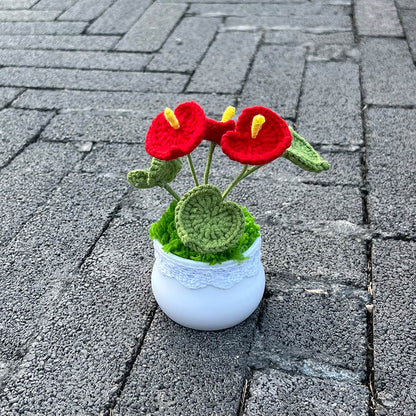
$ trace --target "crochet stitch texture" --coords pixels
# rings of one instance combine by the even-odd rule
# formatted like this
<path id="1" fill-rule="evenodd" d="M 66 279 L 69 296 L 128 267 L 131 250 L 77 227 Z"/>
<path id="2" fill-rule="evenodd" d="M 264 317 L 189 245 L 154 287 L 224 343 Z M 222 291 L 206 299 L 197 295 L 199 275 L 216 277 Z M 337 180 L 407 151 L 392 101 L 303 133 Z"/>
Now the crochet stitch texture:
<path id="1" fill-rule="evenodd" d="M 203 185 L 194 188 L 183 196 L 177 205 L 175 211 L 175 220 L 178 234 L 184 245 L 190 247 L 196 251 L 202 253 L 213 253 L 223 251 L 235 244 L 244 232 L 245 224 L 245 219 L 244 214 L 240 207 L 235 203 L 230 201 L 223 201 L 221 193 L 215 186 L 209 185 Z"/>
<path id="2" fill-rule="evenodd" d="M 174 113 L 179 123 L 179 128 L 175 128 L 170 125 L 165 116 L 165 112 L 159 113 L 152 122 L 147 134 L 145 142 L 145 150 L 153 157 L 164 160 L 172 160 L 186 155 L 192 152 L 201 142 L 204 139 L 206 131 L 206 119 L 203 109 L 196 103 L 192 101 L 179 104 L 176 108 Z"/>
<path id="3" fill-rule="evenodd" d="M 259 106 L 244 109 L 238 119 L 235 131 L 229 131 L 223 135 L 221 142 L 222 151 L 231 159 L 244 164 L 255 165 L 263 165 L 272 161 L 283 154 L 286 149 L 291 145 L 292 137 L 289 129 L 285 121 L 272 111 L 264 107 Z M 256 138 L 252 138 L 251 130 L 253 118 L 260 114 L 265 117 L 265 122 L 258 133 Z"/>

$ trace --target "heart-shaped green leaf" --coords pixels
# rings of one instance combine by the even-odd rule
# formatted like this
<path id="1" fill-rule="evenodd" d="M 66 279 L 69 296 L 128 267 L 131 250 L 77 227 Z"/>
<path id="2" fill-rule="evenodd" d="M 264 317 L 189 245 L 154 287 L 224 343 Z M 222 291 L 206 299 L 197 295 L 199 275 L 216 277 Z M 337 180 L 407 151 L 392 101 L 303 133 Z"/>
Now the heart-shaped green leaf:
<path id="1" fill-rule="evenodd" d="M 178 234 L 184 245 L 200 253 L 214 253 L 221 252 L 236 244 L 244 231 L 245 227 L 245 218 L 242 210 L 236 203 L 229 201 L 223 201 L 221 193 L 215 186 L 209 185 L 203 185 L 194 188 L 185 194 L 176 206 L 175 213 L 175 220 Z"/>
<path id="2" fill-rule="evenodd" d="M 318 173 L 328 170 L 330 168 L 330 164 L 321 157 L 305 139 L 300 136 L 291 127 L 290 129 L 292 136 L 292 142 L 290 147 L 284 152 L 282 156 L 289 160 L 298 166 L 307 171 Z"/>
<path id="3" fill-rule="evenodd" d="M 148 181 L 149 185 L 152 184 L 163 183 L 168 183 L 174 180 L 179 172 L 182 168 L 182 162 L 180 158 L 168 161 L 153 158 L 151 164 L 149 171 L 149 176 Z"/>
<path id="4" fill-rule="evenodd" d="M 136 188 L 140 189 L 151 188 L 156 185 L 149 185 L 148 182 L 148 172 L 145 170 L 133 170 L 128 173 L 127 178 L 128 182 L 133 186 Z"/>

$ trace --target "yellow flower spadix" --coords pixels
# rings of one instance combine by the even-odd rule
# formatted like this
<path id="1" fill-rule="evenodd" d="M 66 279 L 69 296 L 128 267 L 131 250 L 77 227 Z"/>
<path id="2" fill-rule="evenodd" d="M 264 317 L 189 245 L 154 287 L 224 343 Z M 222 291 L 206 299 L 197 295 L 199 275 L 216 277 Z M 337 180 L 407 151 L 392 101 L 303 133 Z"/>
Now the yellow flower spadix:
<path id="1" fill-rule="evenodd" d="M 178 121 L 174 113 L 170 108 L 166 108 L 164 111 L 164 115 L 166 119 L 172 127 L 176 130 L 180 128 L 179 122 Z"/>
<path id="2" fill-rule="evenodd" d="M 264 116 L 259 114 L 254 117 L 252 121 L 251 131 L 251 135 L 254 140 L 257 136 L 262 127 L 265 122 L 265 118 Z"/>

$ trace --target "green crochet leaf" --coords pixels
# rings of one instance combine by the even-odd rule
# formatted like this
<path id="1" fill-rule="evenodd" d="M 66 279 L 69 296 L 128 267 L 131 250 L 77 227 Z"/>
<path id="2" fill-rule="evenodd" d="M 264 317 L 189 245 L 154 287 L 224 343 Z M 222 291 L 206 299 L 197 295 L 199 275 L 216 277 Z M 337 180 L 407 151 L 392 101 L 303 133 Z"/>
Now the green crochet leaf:
<path id="1" fill-rule="evenodd" d="M 213 253 L 222 252 L 237 243 L 244 231 L 245 227 L 245 217 L 241 208 L 233 202 L 229 201 L 223 201 L 221 193 L 215 186 L 209 185 L 203 185 L 194 188 L 190 191 L 186 193 L 178 203 L 175 210 L 175 220 L 178 234 L 183 244 L 199 253 Z"/>
<path id="2" fill-rule="evenodd" d="M 282 156 L 289 160 L 298 166 L 307 171 L 318 173 L 328 170 L 330 168 L 330 164 L 321 157 L 305 139 L 300 136 L 291 127 L 290 129 L 292 136 L 292 143 L 290 147 L 284 152 Z"/>
<path id="3" fill-rule="evenodd" d="M 148 172 L 145 170 L 133 170 L 128 173 L 127 178 L 128 182 L 133 186 L 136 188 L 141 189 L 151 188 L 156 185 L 149 185 L 148 182 Z"/>
<path id="4" fill-rule="evenodd" d="M 174 180 L 179 172 L 182 168 L 182 162 L 180 158 L 168 161 L 160 160 L 153 157 L 149 171 L 148 183 L 154 186 L 158 183 L 168 183 Z"/>
<path id="5" fill-rule="evenodd" d="M 151 188 L 166 183 L 173 181 L 182 167 L 182 162 L 180 158 L 169 161 L 165 161 L 153 158 L 149 171 L 145 170 L 134 170 L 128 173 L 127 179 L 130 184 L 139 189 Z"/>

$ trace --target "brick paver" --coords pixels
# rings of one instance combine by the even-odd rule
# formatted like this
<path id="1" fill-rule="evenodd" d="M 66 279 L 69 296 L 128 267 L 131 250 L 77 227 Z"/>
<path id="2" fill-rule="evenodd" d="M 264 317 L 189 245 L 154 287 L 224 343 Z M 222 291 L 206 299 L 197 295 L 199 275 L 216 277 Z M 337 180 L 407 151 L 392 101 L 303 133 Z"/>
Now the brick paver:
<path id="1" fill-rule="evenodd" d="M 247 415 L 415 415 L 415 348 L 414 301 L 416 294 L 413 279 L 416 231 L 415 214 L 414 158 L 416 138 L 415 2 L 411 0 L 152 0 L 0 0 L 0 373 L 0 415 L 17 415 Z M 177 326 L 159 310 L 151 294 L 150 279 L 153 255 L 147 227 L 163 213 L 171 198 L 159 190 L 136 192 L 129 188 L 124 177 L 129 170 L 147 166 L 151 159 L 142 148 L 149 124 L 159 111 L 190 99 L 200 103 L 209 117 L 219 118 L 227 106 L 265 105 L 275 110 L 311 142 L 332 165 L 331 171 L 314 176 L 281 159 L 257 172 L 231 194 L 231 198 L 245 203 L 262 228 L 262 258 L 266 273 L 266 294 L 259 309 L 246 322 L 223 332 L 197 332 Z M 217 150 L 211 173 L 212 182 L 224 189 L 240 169 Z M 181 194 L 193 183 L 185 167 L 178 182 L 171 184 Z M 204 145 L 193 154 L 201 178 L 208 146 Z"/>

